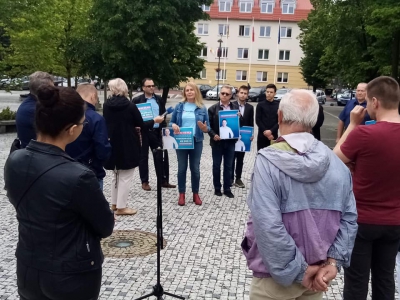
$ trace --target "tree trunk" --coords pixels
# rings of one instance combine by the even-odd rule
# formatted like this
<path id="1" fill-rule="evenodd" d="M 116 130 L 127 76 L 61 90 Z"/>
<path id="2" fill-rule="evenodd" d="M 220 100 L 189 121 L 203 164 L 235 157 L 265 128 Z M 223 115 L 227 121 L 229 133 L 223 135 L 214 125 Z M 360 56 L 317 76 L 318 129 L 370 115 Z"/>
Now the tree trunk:
<path id="1" fill-rule="evenodd" d="M 67 86 L 70 87 L 71 87 L 71 72 L 72 74 L 71 69 L 72 69 L 70 65 L 69 64 L 66 66 L 67 76 Z"/>
<path id="2" fill-rule="evenodd" d="M 164 86 L 166 87 L 163 87 L 162 98 L 165 102 L 166 104 L 168 96 L 169 92 L 169 88 L 170 89 L 168 86 Z"/>
<path id="3" fill-rule="evenodd" d="M 400 45 L 400 31 L 393 33 L 392 54 L 392 69 L 391 73 L 392 77 L 396 79 L 399 83 L 399 65 Z"/>

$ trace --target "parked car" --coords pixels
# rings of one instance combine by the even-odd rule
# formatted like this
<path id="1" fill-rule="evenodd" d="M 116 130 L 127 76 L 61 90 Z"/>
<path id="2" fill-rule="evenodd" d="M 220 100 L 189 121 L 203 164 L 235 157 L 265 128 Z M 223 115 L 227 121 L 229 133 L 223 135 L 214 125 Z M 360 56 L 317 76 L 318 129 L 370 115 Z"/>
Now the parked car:
<path id="1" fill-rule="evenodd" d="M 327 103 L 326 102 L 326 97 L 325 92 L 320 90 L 315 90 L 317 91 L 313 94 L 315 94 L 318 101 L 318 103 L 323 104 Z"/>
<path id="2" fill-rule="evenodd" d="M 274 100 L 279 101 L 280 101 L 283 96 L 284 95 L 290 91 L 290 89 L 282 88 L 284 89 L 278 89 L 274 98 Z"/>
<path id="3" fill-rule="evenodd" d="M 203 98 L 205 98 L 208 91 L 212 90 L 212 87 L 209 85 L 197 84 L 198 87 L 200 91 Z"/>
<path id="4" fill-rule="evenodd" d="M 258 102 L 264 100 L 265 98 L 266 87 L 265 86 L 263 87 L 254 87 L 249 90 L 249 93 L 248 98 L 250 102 Z"/>
<path id="5" fill-rule="evenodd" d="M 342 94 L 337 96 L 337 105 L 340 106 L 345 106 L 349 100 L 354 99 L 355 97 L 355 91 L 347 91 Z"/>
<path id="6" fill-rule="evenodd" d="M 217 89 L 219 93 L 223 85 L 223 84 L 218 85 L 220 86 L 216 86 L 211 90 L 209 90 L 206 94 L 206 98 L 207 100 L 212 99 L 218 100 L 219 99 L 219 95 L 217 95 Z M 232 88 L 231 95 L 232 93 L 231 99 L 234 99 L 236 94 L 236 90 L 233 86 Z M 225 85 L 227 85 L 226 83 Z"/>

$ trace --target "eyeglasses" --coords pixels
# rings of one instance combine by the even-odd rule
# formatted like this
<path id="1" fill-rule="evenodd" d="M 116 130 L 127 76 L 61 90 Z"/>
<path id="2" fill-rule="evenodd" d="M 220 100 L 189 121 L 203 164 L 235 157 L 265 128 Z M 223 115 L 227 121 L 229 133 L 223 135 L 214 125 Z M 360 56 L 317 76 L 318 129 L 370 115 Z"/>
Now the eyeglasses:
<path id="1" fill-rule="evenodd" d="M 229 96 L 232 94 L 228 93 L 222 92 L 220 94 L 223 96 Z"/>
<path id="2" fill-rule="evenodd" d="M 67 131 L 75 125 L 78 126 L 82 125 L 83 127 L 87 125 L 88 123 L 88 121 L 85 121 L 80 123 L 74 124 L 73 124 L 69 126 L 64 130 Z"/>
<path id="3" fill-rule="evenodd" d="M 144 87 L 149 88 L 154 88 L 156 86 L 154 85 L 147 85 Z"/>

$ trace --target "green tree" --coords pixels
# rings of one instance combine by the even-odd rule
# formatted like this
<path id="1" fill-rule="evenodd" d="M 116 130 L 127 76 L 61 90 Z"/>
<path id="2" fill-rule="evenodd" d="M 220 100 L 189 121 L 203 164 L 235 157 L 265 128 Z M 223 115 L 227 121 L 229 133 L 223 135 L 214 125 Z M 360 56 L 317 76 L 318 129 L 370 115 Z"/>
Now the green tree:
<path id="1" fill-rule="evenodd" d="M 157 85 L 163 87 L 163 97 L 167 97 L 169 88 L 177 85 L 182 81 L 186 81 L 188 77 L 198 77 L 198 73 L 202 70 L 205 61 L 198 57 L 203 46 L 194 33 L 194 22 L 208 18 L 199 5 L 205 4 L 209 5 L 213 0 L 137 0 L 133 1 L 125 0 L 114 1 L 102 0 L 94 0 L 92 12 L 93 23 L 91 32 L 96 36 L 92 39 L 100 42 L 102 58 L 107 69 L 100 73 L 107 74 L 106 78 L 117 77 L 123 78 L 128 82 L 140 82 L 141 78 L 149 77 L 153 78 Z"/>

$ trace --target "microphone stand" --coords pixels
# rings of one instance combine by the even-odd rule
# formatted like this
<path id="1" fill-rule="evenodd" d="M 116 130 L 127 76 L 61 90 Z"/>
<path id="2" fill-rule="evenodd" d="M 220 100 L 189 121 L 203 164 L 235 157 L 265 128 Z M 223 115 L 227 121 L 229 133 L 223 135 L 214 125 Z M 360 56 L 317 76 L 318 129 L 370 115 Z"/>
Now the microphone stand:
<path id="1" fill-rule="evenodd" d="M 162 223 L 162 189 L 163 167 L 164 155 L 167 150 L 159 148 L 153 150 L 155 161 L 156 170 L 157 176 L 157 220 L 156 218 L 157 226 L 157 283 L 153 287 L 153 292 L 136 299 L 136 300 L 140 300 L 154 296 L 159 300 L 163 300 L 163 294 L 179 299 L 185 299 L 185 297 L 180 296 L 164 291 L 164 290 L 160 282 L 160 277 L 161 273 L 160 266 L 160 251 L 164 248 L 163 241 L 163 236 L 162 232 L 163 228 Z"/>

